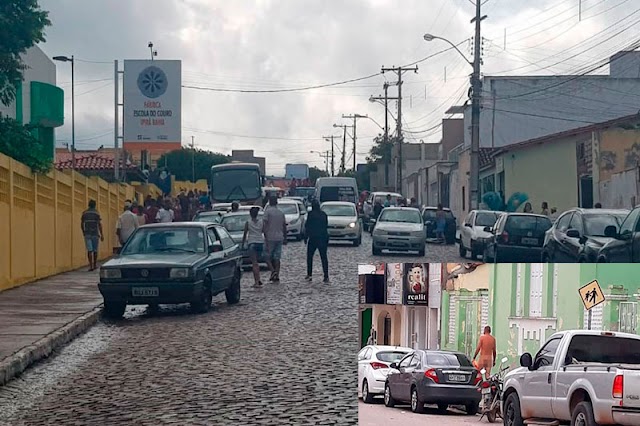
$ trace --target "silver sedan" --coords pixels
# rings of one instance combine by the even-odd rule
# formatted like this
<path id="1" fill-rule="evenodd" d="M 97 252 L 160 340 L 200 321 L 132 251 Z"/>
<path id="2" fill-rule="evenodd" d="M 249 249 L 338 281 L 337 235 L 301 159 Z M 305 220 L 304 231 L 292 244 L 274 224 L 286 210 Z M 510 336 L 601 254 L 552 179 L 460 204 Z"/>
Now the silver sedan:
<path id="1" fill-rule="evenodd" d="M 419 210 L 415 208 L 401 207 L 389 207 L 383 209 L 377 221 L 374 222 L 374 227 L 372 233 L 372 254 L 377 255 L 381 254 L 382 250 L 399 251 L 417 251 L 420 256 L 424 256 L 426 249 L 426 234 L 424 224 Z"/>
<path id="2" fill-rule="evenodd" d="M 326 202 L 321 205 L 321 209 L 327 214 L 328 222 L 328 230 L 330 240 L 345 241 L 351 241 L 354 246 L 360 246 L 362 239 L 362 227 L 355 204 L 348 202 Z"/>

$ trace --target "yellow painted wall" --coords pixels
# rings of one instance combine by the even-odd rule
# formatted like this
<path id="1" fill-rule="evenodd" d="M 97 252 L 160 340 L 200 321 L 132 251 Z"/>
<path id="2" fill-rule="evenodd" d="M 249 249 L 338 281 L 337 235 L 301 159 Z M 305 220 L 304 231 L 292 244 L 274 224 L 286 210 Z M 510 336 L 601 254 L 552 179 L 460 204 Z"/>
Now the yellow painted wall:
<path id="1" fill-rule="evenodd" d="M 0 153 L 0 291 L 51 275 L 87 266 L 87 257 L 80 222 L 81 214 L 87 207 L 89 199 L 95 199 L 102 218 L 104 238 L 99 250 L 99 259 L 109 258 L 116 243 L 115 225 L 126 199 L 136 199 L 136 193 L 153 193 L 158 188 L 142 185 L 136 188 L 126 184 L 110 184 L 96 177 L 89 178 L 78 173 L 53 171 L 47 175 L 33 175 L 28 167 Z"/>
<path id="2" fill-rule="evenodd" d="M 458 277 L 452 279 L 454 286 L 453 290 L 459 290 L 464 289 L 470 291 L 475 291 L 485 289 L 489 289 L 490 265 L 484 264 L 479 266 L 472 272 L 458 275 Z"/>
<path id="3" fill-rule="evenodd" d="M 172 180 L 172 196 L 177 196 L 182 190 L 186 193 L 190 191 L 201 191 L 208 192 L 208 184 L 206 179 L 201 179 L 194 183 L 189 181 L 178 181 Z"/>

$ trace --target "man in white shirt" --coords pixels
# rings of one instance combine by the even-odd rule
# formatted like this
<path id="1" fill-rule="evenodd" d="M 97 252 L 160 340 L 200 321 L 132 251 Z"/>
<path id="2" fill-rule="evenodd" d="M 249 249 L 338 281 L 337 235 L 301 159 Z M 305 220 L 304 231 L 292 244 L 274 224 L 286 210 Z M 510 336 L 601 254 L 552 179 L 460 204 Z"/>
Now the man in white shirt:
<path id="1" fill-rule="evenodd" d="M 157 214 L 156 219 L 159 223 L 168 223 L 172 222 L 172 217 L 171 210 L 169 210 L 165 204 L 161 204 L 160 210 L 159 210 Z"/>
<path id="2" fill-rule="evenodd" d="M 116 233 L 122 247 L 139 226 L 137 217 L 131 210 L 131 200 L 126 200 L 125 205 L 124 211 L 117 220 Z"/>

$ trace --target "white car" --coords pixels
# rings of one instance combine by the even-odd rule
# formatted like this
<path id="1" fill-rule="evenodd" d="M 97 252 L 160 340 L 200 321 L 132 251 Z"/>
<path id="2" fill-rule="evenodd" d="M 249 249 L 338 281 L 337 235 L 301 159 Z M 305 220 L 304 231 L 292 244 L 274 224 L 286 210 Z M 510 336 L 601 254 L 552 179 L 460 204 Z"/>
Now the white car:
<path id="1" fill-rule="evenodd" d="M 343 241 L 351 241 L 354 246 L 360 246 L 362 239 L 362 229 L 361 224 L 355 204 L 348 202 L 326 202 L 321 204 L 321 210 L 327 215 L 328 223 L 328 231 L 330 240 Z"/>
<path id="2" fill-rule="evenodd" d="M 460 234 L 459 253 L 461 257 L 465 257 L 468 251 L 471 255 L 471 259 L 476 259 L 478 256 L 483 254 L 486 240 L 491 237 L 491 233 L 484 231 L 484 227 L 493 227 L 502 212 L 483 210 L 472 210 L 465 219 L 460 229 Z"/>
<path id="3" fill-rule="evenodd" d="M 409 353 L 414 350 L 406 347 L 375 345 L 367 345 L 358 354 L 358 397 L 362 399 L 365 403 L 372 403 L 374 396 L 383 395 L 387 376 L 391 370 L 389 366 L 393 363 L 397 363 Z"/>
<path id="4" fill-rule="evenodd" d="M 276 207 L 283 212 L 285 216 L 287 227 L 287 238 L 292 237 L 299 241 L 303 239 L 305 227 L 305 220 L 306 212 L 303 214 L 298 201 L 293 200 L 279 199 Z"/>

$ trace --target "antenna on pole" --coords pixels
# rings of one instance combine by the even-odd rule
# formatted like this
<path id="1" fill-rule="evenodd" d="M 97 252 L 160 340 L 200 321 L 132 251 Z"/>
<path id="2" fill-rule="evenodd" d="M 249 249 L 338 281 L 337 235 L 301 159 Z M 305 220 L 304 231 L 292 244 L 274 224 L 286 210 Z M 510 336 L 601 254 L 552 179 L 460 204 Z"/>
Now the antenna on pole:
<path id="1" fill-rule="evenodd" d="M 154 50 L 153 47 L 153 42 L 150 41 L 148 44 L 148 48 L 150 49 L 151 59 L 152 61 L 157 55 L 157 50 Z"/>

